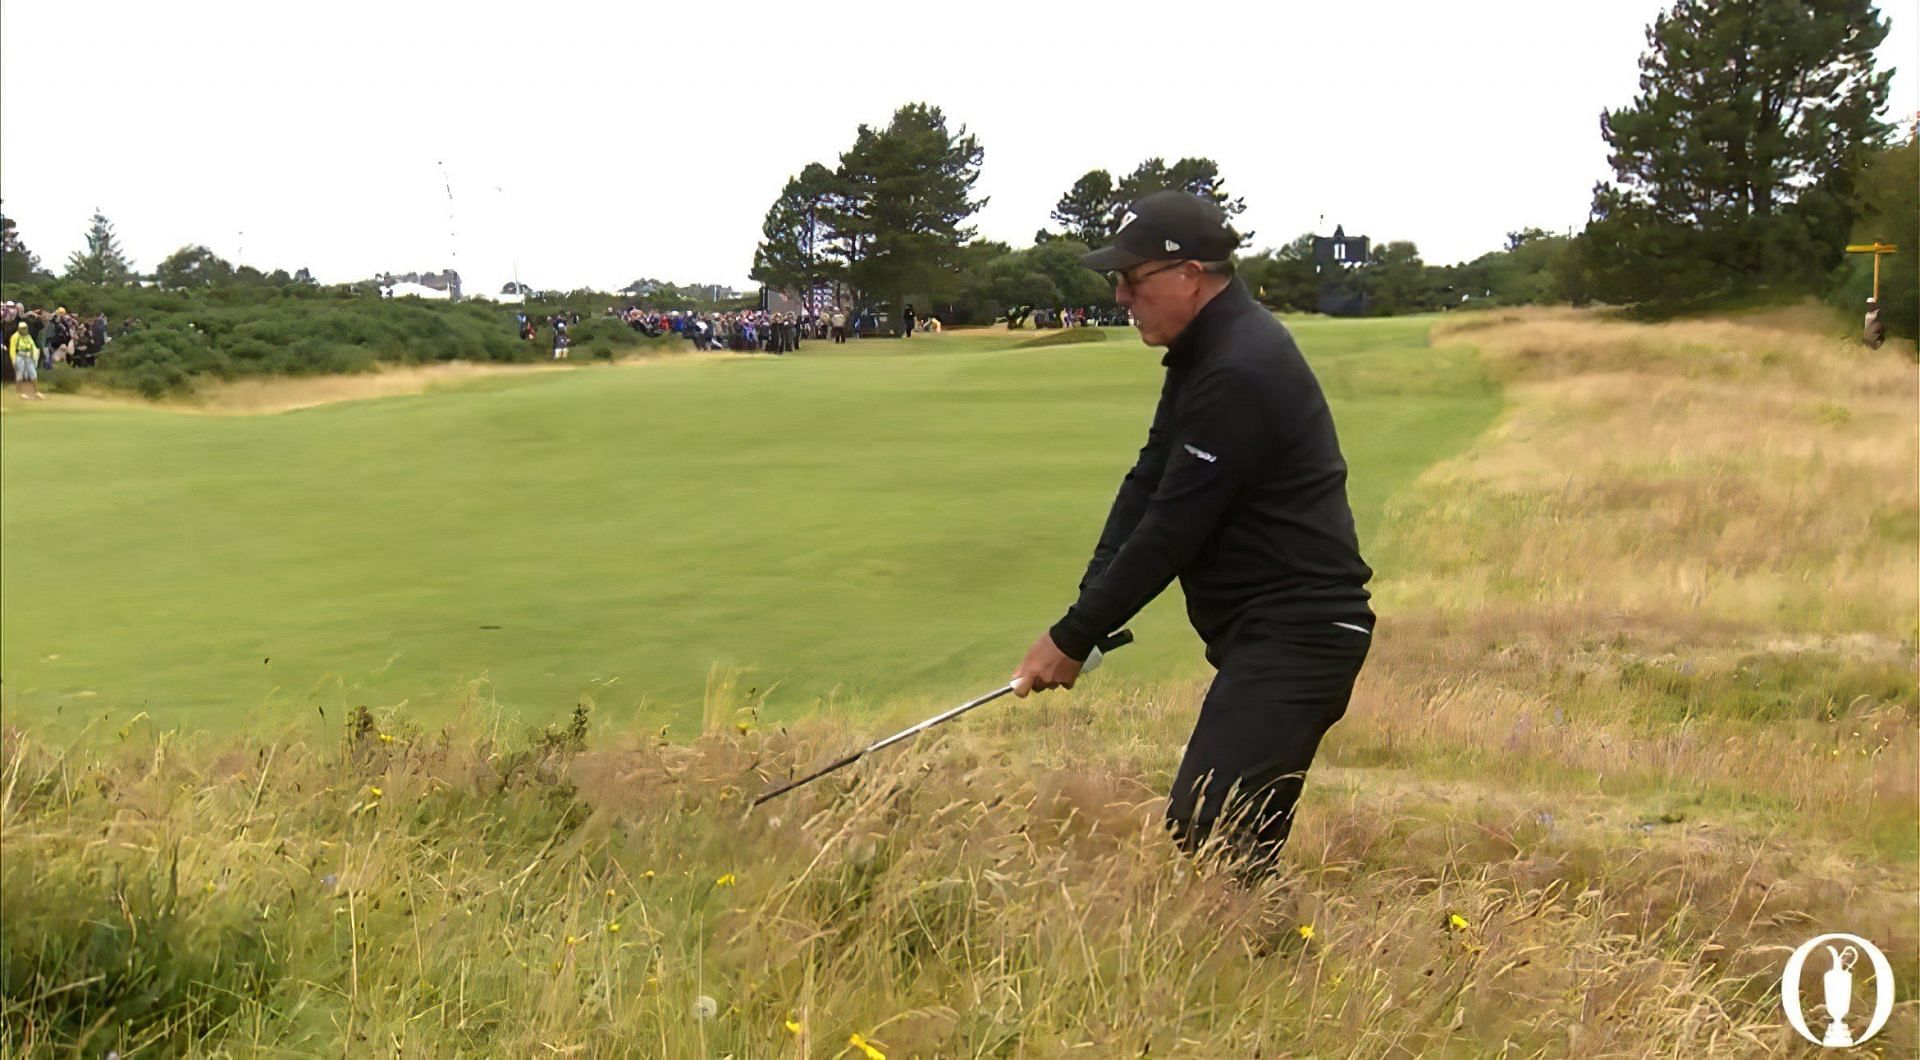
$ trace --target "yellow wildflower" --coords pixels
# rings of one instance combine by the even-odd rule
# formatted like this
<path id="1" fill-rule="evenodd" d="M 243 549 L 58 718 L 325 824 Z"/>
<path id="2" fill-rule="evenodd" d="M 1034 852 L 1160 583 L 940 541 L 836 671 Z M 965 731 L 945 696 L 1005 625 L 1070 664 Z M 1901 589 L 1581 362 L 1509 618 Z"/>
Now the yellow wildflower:
<path id="1" fill-rule="evenodd" d="M 866 1060 L 886 1060 L 885 1054 L 871 1045 L 860 1035 L 856 1033 L 850 1036 L 849 1043 L 852 1047 L 862 1050 Z"/>
<path id="2" fill-rule="evenodd" d="M 383 791 L 380 787 L 370 785 L 368 788 L 368 792 L 376 799 L 383 797 Z"/>
<path id="3" fill-rule="evenodd" d="M 735 874 L 731 873 L 726 873 L 719 877 L 716 881 L 715 885 L 719 887 L 733 886 L 736 882 Z"/>
<path id="4" fill-rule="evenodd" d="M 616 897 L 616 891 L 612 888 L 608 888 L 605 892 L 605 897 L 608 899 L 612 899 Z"/>
<path id="5" fill-rule="evenodd" d="M 1315 932 L 1312 924 L 1301 924 L 1298 928 L 1298 934 L 1303 940 L 1310 941 L 1314 938 Z"/>
<path id="6" fill-rule="evenodd" d="M 738 732 L 744 735 L 750 732 L 752 727 L 747 721 L 736 722 L 735 726 Z"/>
<path id="7" fill-rule="evenodd" d="M 380 742 L 389 744 L 393 742 L 394 738 L 391 734 L 385 733 L 380 733 L 379 738 Z"/>
<path id="8" fill-rule="evenodd" d="M 796 1036 L 801 1034 L 803 1030 L 803 1025 L 798 1021 L 791 1019 L 787 1019 L 784 1024 L 787 1031 Z"/>
<path id="9" fill-rule="evenodd" d="M 645 870 L 641 875 L 641 879 L 651 879 L 655 877 L 655 873 L 654 870 Z"/>
<path id="10" fill-rule="evenodd" d="M 607 930 L 611 933 L 618 934 L 621 930 L 621 923 L 617 921 L 609 923 Z"/>
<path id="11" fill-rule="evenodd" d="M 567 935 L 565 941 L 568 946 L 573 946 L 578 944 L 582 939 L 572 935 Z"/>
<path id="12" fill-rule="evenodd" d="M 1464 930 L 1469 927 L 1469 923 L 1467 919 L 1458 913 L 1450 913 L 1448 920 L 1449 927 L 1455 930 Z"/>

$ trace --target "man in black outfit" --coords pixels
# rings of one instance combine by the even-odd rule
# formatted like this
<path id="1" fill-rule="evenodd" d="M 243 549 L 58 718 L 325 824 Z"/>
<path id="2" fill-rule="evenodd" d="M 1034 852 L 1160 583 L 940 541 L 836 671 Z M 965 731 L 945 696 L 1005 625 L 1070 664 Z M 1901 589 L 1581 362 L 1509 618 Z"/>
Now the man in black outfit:
<path id="1" fill-rule="evenodd" d="M 1346 469 L 1324 394 L 1289 333 L 1232 274 L 1231 256 L 1239 241 L 1216 204 L 1183 191 L 1161 191 L 1136 200 L 1111 245 L 1082 257 L 1082 265 L 1108 273 L 1147 346 L 1165 346 L 1166 377 L 1145 446 L 1121 485 L 1073 605 L 1031 648 L 1014 675 L 1033 690 L 1072 686 L 1094 642 L 1122 626 L 1178 576 L 1208 660 L 1217 670 L 1173 783 L 1166 819 L 1180 845 L 1192 851 L 1216 833 L 1253 874 L 1271 870 L 1288 833 L 1307 769 L 1325 732 L 1343 715 L 1369 647 L 1375 620 L 1346 490 Z"/>

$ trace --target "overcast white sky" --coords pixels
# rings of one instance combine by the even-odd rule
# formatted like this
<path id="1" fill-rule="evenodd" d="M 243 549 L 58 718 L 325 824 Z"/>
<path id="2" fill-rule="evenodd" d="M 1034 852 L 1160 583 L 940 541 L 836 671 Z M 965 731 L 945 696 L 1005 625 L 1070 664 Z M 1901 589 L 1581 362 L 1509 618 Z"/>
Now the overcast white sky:
<path id="1" fill-rule="evenodd" d="M 0 0 L 0 196 L 30 249 L 56 268 L 79 246 L 92 209 L 102 208 L 141 269 L 190 242 L 263 269 L 310 267 L 323 282 L 454 265 L 472 290 L 495 291 L 514 274 L 537 287 L 619 287 L 640 276 L 745 286 L 764 211 L 789 177 L 811 160 L 833 165 L 860 123 L 883 124 L 898 104 L 925 99 L 978 135 L 985 150 L 979 234 L 1024 246 L 1075 178 L 1094 167 L 1123 173 L 1148 156 L 1210 155 L 1248 208 L 1240 223 L 1266 245 L 1343 223 L 1350 233 L 1416 240 L 1429 262 L 1456 262 L 1497 247 L 1508 229 L 1583 225 L 1593 183 L 1607 174 L 1597 115 L 1632 99 L 1645 27 L 1663 0 L 1268 3 L 815 3 L 795 5 L 606 2 L 318 4 Z M 1890 113 L 1916 112 L 1916 0 L 1881 5 L 1893 26 L 1880 65 L 1897 67 Z"/>

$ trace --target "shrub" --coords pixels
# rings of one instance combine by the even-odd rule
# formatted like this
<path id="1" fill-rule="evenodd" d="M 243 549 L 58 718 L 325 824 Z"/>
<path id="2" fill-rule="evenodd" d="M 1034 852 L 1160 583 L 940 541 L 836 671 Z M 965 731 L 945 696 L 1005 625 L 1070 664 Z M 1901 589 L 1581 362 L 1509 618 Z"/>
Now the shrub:
<path id="1" fill-rule="evenodd" d="M 548 346 L 518 341 L 513 306 L 384 299 L 335 287 L 230 287 L 193 291 L 164 291 L 148 288 L 104 288 L 60 281 L 8 290 L 9 296 L 35 307 L 63 306 L 84 317 L 105 311 L 115 336 L 88 380 L 156 397 L 190 391 L 197 379 L 282 374 L 305 375 L 369 371 L 383 363 L 416 364 L 456 361 L 513 362 L 545 359 Z M 587 316 L 573 329 L 576 346 L 588 355 L 608 360 L 625 351 L 670 340 L 652 340 L 613 319 Z M 122 335 L 122 324 L 130 317 L 141 318 L 142 328 Z"/>

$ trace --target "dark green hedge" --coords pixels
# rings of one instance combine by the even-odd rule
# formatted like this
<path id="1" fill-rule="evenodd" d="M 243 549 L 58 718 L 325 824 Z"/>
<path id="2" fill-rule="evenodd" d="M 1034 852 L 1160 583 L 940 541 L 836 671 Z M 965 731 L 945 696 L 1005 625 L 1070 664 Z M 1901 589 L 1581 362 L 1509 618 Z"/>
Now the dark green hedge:
<path id="1" fill-rule="evenodd" d="M 543 327 L 542 341 L 527 343 L 518 339 L 515 307 L 481 302 L 444 303 L 414 299 L 384 300 L 371 291 L 313 287 L 231 287 L 189 292 L 136 288 L 107 288 L 62 282 L 10 288 L 6 296 L 36 309 L 64 306 L 86 320 L 104 310 L 114 337 L 92 369 L 60 368 L 47 379 L 58 390 L 94 383 L 135 390 L 152 397 L 188 391 L 201 378 L 229 379 L 270 374 L 307 375 L 367 372 L 380 363 L 415 364 L 451 361 L 490 362 L 534 361 L 550 358 L 551 346 Z M 619 353 L 672 340 L 652 340 L 613 320 L 588 316 L 582 307 L 582 321 L 573 330 L 575 352 L 608 359 Z M 122 335 L 125 320 L 138 316 L 142 326 Z"/>

